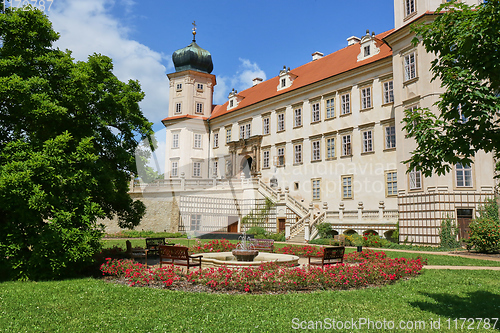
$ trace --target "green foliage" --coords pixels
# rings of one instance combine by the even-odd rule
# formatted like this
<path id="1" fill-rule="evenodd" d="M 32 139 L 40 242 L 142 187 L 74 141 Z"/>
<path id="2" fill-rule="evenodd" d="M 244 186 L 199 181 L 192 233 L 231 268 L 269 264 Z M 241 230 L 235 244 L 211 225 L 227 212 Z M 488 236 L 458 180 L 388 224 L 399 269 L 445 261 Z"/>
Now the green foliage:
<path id="1" fill-rule="evenodd" d="M 132 227 L 138 224 L 146 208 L 140 201 L 133 201 L 127 193 L 130 176 L 136 172 L 134 153 L 138 138 L 152 134 L 151 125 L 143 116 L 137 104 L 144 96 L 137 81 L 121 82 L 113 75 L 111 58 L 95 54 L 90 56 L 87 62 L 74 62 L 70 52 L 52 48 L 52 43 L 59 39 L 47 17 L 37 9 L 28 11 L 7 9 L 5 14 L 0 15 L 0 37 L 3 41 L 0 51 L 0 199 L 0 262 L 2 269 L 10 272 L 11 277 L 19 279 L 43 279 L 58 278 L 79 270 L 92 261 L 92 255 L 100 250 L 102 229 L 97 223 L 98 218 L 118 216 L 120 227 Z"/>
<path id="2" fill-rule="evenodd" d="M 282 232 L 274 233 L 267 233 L 265 238 L 268 239 L 272 239 L 276 241 L 282 242 L 286 241 L 285 234 L 285 233 L 283 230 Z"/>
<path id="3" fill-rule="evenodd" d="M 272 208 L 274 207 L 274 203 L 268 198 L 266 198 L 263 204 L 257 204 L 257 207 L 253 210 L 247 215 L 242 218 L 241 223 L 246 226 L 253 227 L 259 227 L 267 223 L 268 218 Z"/>
<path id="4" fill-rule="evenodd" d="M 162 232 L 146 231 L 128 230 L 124 230 L 113 234 L 106 234 L 105 237 L 110 238 L 153 238 L 157 237 L 172 238 L 185 238 L 187 234 L 179 232 L 176 233 Z"/>
<path id="5" fill-rule="evenodd" d="M 440 243 L 440 247 L 447 249 L 453 249 L 461 247 L 457 237 L 458 237 L 458 229 L 455 225 L 453 220 L 449 218 L 442 220 L 440 231 L 439 229 Z"/>
<path id="6" fill-rule="evenodd" d="M 475 219 L 469 224 L 470 232 L 469 231 L 470 238 L 468 243 L 477 251 L 487 253 L 496 252 L 500 250 L 500 223 L 498 213 L 498 205 L 495 199 L 491 199 L 479 209 L 479 218 Z"/>
<path id="7" fill-rule="evenodd" d="M 267 233 L 265 229 L 261 227 L 253 226 L 255 227 L 251 227 L 246 233 L 252 235 L 254 235 L 254 239 L 255 238 L 261 239 L 266 238 Z"/>
<path id="8" fill-rule="evenodd" d="M 320 238 L 312 240 L 308 242 L 309 244 L 324 245 L 335 246 L 339 246 L 341 242 L 334 240 L 330 237 L 331 238 Z"/>
<path id="9" fill-rule="evenodd" d="M 316 228 L 318 232 L 319 237 L 322 238 L 331 238 L 333 237 L 332 232 L 333 230 L 331 224 L 329 223 L 323 222 L 325 223 L 320 223 L 316 225 Z"/>
<path id="10" fill-rule="evenodd" d="M 409 137 L 416 139 L 417 146 L 409 160 L 403 163 L 409 163 L 409 169 L 418 168 L 429 177 L 434 171 L 438 174 L 444 174 L 450 171 L 452 166 L 458 163 L 466 165 L 472 164 L 472 158 L 477 151 L 493 152 L 497 158 L 500 157 L 497 147 L 500 147 L 500 131 L 496 114 L 500 107 L 500 65 L 499 47 L 500 43 L 500 1 L 494 0 L 472 7 L 456 1 L 446 2 L 438 9 L 439 13 L 431 23 L 411 26 L 417 37 L 413 41 L 415 45 L 421 41 L 425 47 L 426 51 L 434 54 L 438 57 L 431 63 L 431 69 L 434 75 L 433 79 L 439 79 L 446 90 L 436 104 L 439 110 L 439 115 L 425 109 L 416 112 L 406 111 L 404 119 L 405 127 Z"/>

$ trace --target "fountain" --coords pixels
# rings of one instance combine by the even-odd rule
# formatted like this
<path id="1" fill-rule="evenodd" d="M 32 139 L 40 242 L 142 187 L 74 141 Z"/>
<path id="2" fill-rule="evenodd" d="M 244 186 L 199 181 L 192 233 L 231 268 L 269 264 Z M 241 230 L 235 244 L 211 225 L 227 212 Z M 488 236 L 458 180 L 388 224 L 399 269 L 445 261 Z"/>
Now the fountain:
<path id="1" fill-rule="evenodd" d="M 232 254 L 236 257 L 237 261 L 241 261 L 250 262 L 254 261 L 254 259 L 259 253 L 259 251 L 254 249 L 253 245 L 250 241 L 250 237 L 246 237 L 246 232 L 243 232 L 242 236 L 238 238 L 240 241 L 237 246 L 235 250 L 232 250 Z"/>
<path id="2" fill-rule="evenodd" d="M 252 244 L 249 241 L 250 237 L 247 237 L 245 232 L 243 235 L 238 238 L 240 241 L 236 249 L 231 252 L 219 252 L 199 253 L 204 256 L 201 259 L 203 268 L 212 267 L 221 267 L 223 266 L 231 268 L 257 267 L 265 263 L 274 262 L 279 265 L 284 264 L 298 266 L 299 264 L 299 257 L 293 255 L 274 253 L 260 252 L 254 249 Z"/>

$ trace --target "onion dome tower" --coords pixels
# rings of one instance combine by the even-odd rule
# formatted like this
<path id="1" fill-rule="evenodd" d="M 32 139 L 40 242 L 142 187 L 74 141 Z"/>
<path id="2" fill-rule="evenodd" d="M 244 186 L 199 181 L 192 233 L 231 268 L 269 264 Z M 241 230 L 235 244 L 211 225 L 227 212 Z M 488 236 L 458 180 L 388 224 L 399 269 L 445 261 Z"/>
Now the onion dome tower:
<path id="1" fill-rule="evenodd" d="M 211 54 L 206 50 L 197 45 L 195 37 L 196 37 L 196 26 L 193 30 L 193 39 L 191 44 L 184 48 L 178 50 L 173 53 L 172 58 L 175 68 L 176 72 L 179 72 L 187 70 L 193 70 L 201 72 L 210 74 L 213 70 L 213 66 Z"/>

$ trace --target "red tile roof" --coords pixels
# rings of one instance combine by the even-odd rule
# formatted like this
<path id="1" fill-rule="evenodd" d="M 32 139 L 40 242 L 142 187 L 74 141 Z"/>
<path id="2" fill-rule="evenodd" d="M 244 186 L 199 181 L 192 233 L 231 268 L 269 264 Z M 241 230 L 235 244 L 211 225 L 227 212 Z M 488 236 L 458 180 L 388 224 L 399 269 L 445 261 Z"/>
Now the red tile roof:
<path id="1" fill-rule="evenodd" d="M 256 85 L 238 93 L 243 99 L 235 109 L 227 110 L 228 101 L 222 105 L 216 106 L 213 110 L 210 118 L 215 118 L 231 112 L 237 111 L 249 106 L 265 100 L 297 89 L 328 78 L 385 58 L 393 55 L 390 47 L 381 40 L 395 29 L 386 32 L 376 35 L 377 45 L 380 49 L 379 53 L 365 60 L 358 62 L 357 57 L 360 52 L 360 44 L 356 43 L 317 60 L 313 61 L 291 70 L 290 73 L 297 76 L 291 87 L 277 91 L 279 83 L 279 77 L 277 76 Z"/>

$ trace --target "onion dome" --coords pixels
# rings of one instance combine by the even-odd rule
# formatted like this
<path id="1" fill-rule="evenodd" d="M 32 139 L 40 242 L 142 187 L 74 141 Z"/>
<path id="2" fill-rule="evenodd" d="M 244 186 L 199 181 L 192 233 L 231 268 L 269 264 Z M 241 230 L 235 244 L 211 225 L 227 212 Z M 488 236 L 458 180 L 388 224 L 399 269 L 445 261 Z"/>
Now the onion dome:
<path id="1" fill-rule="evenodd" d="M 176 72 L 188 70 L 193 70 L 210 74 L 213 69 L 213 64 L 210 52 L 198 46 L 195 40 L 196 28 L 193 28 L 193 40 L 191 44 L 184 48 L 178 50 L 173 53 L 172 58 L 175 68 Z"/>

